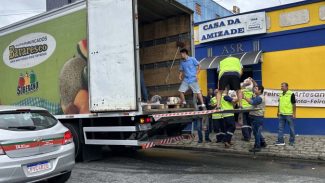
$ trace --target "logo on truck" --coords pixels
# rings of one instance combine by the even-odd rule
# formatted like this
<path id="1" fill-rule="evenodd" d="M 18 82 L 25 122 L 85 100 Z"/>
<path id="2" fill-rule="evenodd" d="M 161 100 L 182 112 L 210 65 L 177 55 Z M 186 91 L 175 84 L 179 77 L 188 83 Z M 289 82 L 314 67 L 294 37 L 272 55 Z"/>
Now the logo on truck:
<path id="1" fill-rule="evenodd" d="M 56 47 L 56 43 L 55 39 L 51 35 L 44 33 L 31 33 L 20 37 L 8 45 L 3 54 L 3 59 L 5 64 L 11 68 L 20 69 L 28 68 L 33 67 L 47 60 L 53 53 Z"/>
<path id="2" fill-rule="evenodd" d="M 21 73 L 20 73 L 18 81 L 17 91 L 17 95 L 19 95 L 28 94 L 33 92 L 37 90 L 38 90 L 39 85 L 37 79 L 37 77 L 33 70 L 31 72 Z"/>

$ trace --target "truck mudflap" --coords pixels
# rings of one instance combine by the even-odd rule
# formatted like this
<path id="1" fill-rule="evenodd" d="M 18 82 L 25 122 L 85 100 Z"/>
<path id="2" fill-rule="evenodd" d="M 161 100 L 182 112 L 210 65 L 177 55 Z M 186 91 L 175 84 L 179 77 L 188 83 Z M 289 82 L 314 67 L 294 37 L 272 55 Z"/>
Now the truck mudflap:
<path id="1" fill-rule="evenodd" d="M 156 139 L 149 142 L 145 143 L 141 145 L 142 149 L 147 149 L 157 146 L 170 144 L 174 143 L 178 141 L 187 140 L 191 140 L 196 137 L 195 136 L 194 134 L 186 134 L 182 135 L 171 137 L 160 139 Z"/>

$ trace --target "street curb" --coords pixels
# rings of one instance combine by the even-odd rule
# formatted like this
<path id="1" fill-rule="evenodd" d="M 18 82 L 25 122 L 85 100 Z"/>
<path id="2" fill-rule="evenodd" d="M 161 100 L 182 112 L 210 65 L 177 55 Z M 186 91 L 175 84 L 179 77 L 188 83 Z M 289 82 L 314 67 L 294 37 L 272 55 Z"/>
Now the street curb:
<path id="1" fill-rule="evenodd" d="M 251 155 L 258 157 L 270 157 L 283 159 L 300 160 L 306 160 L 320 161 L 325 162 L 325 157 L 317 156 L 296 155 L 298 156 L 296 157 L 291 156 L 293 155 L 286 155 L 278 153 L 278 154 L 266 152 L 263 152 L 263 149 L 261 152 L 255 153 L 255 154 L 248 151 L 248 149 L 247 148 L 247 152 L 243 151 L 239 151 L 230 149 L 219 149 L 215 148 L 197 147 L 193 147 L 174 145 L 163 145 L 159 146 L 155 146 L 159 148 L 174 149 L 188 150 L 199 151 L 217 152 L 222 153 L 228 153 L 242 155 L 248 156 L 246 155 L 253 156 Z"/>

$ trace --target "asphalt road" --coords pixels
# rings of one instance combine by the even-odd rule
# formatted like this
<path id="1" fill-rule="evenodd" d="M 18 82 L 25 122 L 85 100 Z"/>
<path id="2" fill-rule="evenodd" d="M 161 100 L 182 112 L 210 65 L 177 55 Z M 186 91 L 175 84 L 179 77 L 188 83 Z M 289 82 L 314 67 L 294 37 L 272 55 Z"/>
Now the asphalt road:
<path id="1" fill-rule="evenodd" d="M 153 149 L 142 151 L 132 154 L 117 154 L 106 153 L 106 157 L 102 160 L 83 163 L 77 163 L 74 169 L 69 183 L 100 183 L 104 182 L 115 183 L 139 183 L 150 182 L 154 183 L 159 182 L 165 183 L 170 182 L 183 182 L 181 183 L 200 182 L 205 183 L 212 182 L 225 183 L 234 182 L 243 183 L 247 182 L 252 183 L 277 182 L 296 183 L 302 182 L 305 183 L 325 183 L 325 163 L 292 160 L 274 159 L 250 156 L 237 156 L 226 154 L 221 154 L 210 152 L 202 152 L 182 150 L 164 149 Z"/>

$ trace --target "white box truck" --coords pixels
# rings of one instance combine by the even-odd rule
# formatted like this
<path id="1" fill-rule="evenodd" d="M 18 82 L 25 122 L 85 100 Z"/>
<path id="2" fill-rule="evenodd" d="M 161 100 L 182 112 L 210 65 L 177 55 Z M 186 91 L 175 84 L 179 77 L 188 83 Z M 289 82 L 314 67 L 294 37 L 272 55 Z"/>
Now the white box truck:
<path id="1" fill-rule="evenodd" d="M 152 52 L 161 52 L 161 48 L 180 41 L 188 42 L 186 46 L 194 54 L 192 11 L 174 0 L 90 0 L 81 1 L 35 16 L 0 29 L 0 51 L 2 55 L 0 65 L 1 86 L 0 91 L 0 101 L 2 105 L 36 106 L 45 108 L 53 114 L 72 131 L 76 147 L 76 154 L 78 158 L 87 159 L 98 157 L 98 149 L 105 144 L 111 147 L 118 146 L 139 147 L 149 143 L 154 144 L 156 139 L 179 136 L 185 122 L 191 122 L 191 118 L 196 114 L 193 108 L 143 110 L 141 105 L 140 66 L 163 64 L 167 60 L 171 61 L 175 54 L 165 54 L 149 57 L 150 53 L 140 53 L 140 46 Z M 154 32 L 147 29 L 149 24 L 157 26 Z M 148 71 L 145 75 L 145 80 L 155 76 L 151 76 Z M 161 22 L 164 26 L 160 29 L 156 22 Z M 177 94 L 177 89 L 168 91 Z M 173 72 L 177 74 L 177 69 Z"/>

